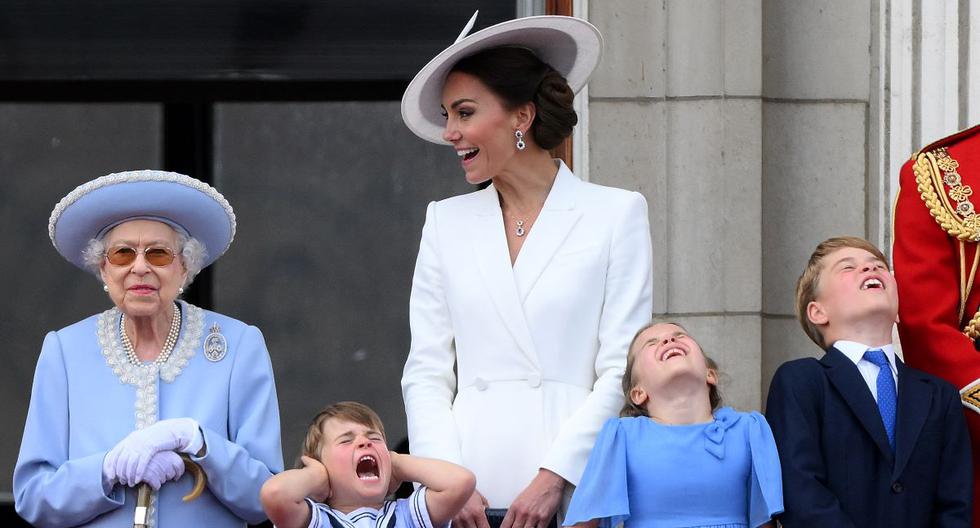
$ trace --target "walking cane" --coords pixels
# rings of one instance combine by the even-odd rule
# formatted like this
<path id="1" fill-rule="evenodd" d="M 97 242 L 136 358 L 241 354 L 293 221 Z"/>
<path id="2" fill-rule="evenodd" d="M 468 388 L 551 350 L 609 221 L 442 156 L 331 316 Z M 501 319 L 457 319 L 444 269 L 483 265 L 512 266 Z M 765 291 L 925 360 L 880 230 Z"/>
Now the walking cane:
<path id="1" fill-rule="evenodd" d="M 196 499 L 201 495 L 207 484 L 207 476 L 199 465 L 193 461 L 185 454 L 180 454 L 180 458 L 184 461 L 185 470 L 190 472 L 194 477 L 195 482 L 191 492 L 185 495 L 182 499 L 185 503 Z M 148 511 L 152 489 L 148 484 L 144 483 L 139 486 L 136 506 L 133 524 L 134 528 L 147 528 L 147 523 Z"/>

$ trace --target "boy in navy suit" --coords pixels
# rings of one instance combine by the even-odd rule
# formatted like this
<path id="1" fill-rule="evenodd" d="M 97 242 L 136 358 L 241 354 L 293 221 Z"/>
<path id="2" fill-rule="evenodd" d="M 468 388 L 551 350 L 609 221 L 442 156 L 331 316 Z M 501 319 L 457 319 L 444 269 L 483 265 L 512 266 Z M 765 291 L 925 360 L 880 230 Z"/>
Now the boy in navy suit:
<path id="1" fill-rule="evenodd" d="M 883 254 L 868 241 L 853 237 L 830 238 L 817 246 L 796 286 L 797 315 L 807 335 L 827 352 L 821 359 L 807 358 L 786 362 L 776 371 L 770 387 L 766 416 L 772 427 L 782 464 L 785 512 L 780 519 L 784 527 L 969 527 L 971 522 L 972 471 L 969 442 L 958 392 L 947 382 L 904 365 L 896 356 L 890 339 L 898 310 L 897 286 Z"/>

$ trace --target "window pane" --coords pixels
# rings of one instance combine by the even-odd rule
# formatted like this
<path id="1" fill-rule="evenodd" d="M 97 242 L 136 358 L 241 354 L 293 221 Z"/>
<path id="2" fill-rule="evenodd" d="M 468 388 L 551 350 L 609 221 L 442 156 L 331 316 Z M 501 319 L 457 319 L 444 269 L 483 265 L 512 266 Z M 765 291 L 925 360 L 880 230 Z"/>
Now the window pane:
<path id="1" fill-rule="evenodd" d="M 405 421 L 399 381 L 409 344 L 408 297 L 427 202 L 474 190 L 464 181 L 457 157 L 450 147 L 431 144 L 417 138 L 402 124 L 398 102 L 351 102 L 287 104 L 218 104 L 215 116 L 215 184 L 235 206 L 240 228 L 235 243 L 214 269 L 215 309 L 259 326 L 265 335 L 274 364 L 283 419 L 284 457 L 292 462 L 308 421 L 322 406 L 340 400 L 357 400 L 374 407 L 383 418 L 392 446 L 405 435 Z"/>

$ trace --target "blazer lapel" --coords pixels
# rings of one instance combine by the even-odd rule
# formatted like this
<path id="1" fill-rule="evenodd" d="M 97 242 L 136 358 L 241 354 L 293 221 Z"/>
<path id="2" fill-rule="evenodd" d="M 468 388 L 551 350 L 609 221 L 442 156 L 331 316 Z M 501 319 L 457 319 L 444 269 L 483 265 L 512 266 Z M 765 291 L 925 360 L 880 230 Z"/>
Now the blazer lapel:
<path id="1" fill-rule="evenodd" d="M 521 303 L 525 300 L 535 284 L 557 251 L 564 243 L 572 229 L 583 213 L 574 209 L 574 197 L 576 188 L 581 181 L 560 161 L 559 169 L 554 183 L 540 214 L 526 240 L 513 267 L 513 273 Z"/>
<path id="2" fill-rule="evenodd" d="M 876 402 L 856 367 L 846 356 L 835 348 L 831 347 L 820 361 L 828 368 L 828 377 L 831 382 L 874 441 L 885 458 L 892 461 L 893 455 Z"/>
<path id="3" fill-rule="evenodd" d="M 893 475 L 897 476 L 901 474 L 910 457 L 931 407 L 931 392 L 927 383 L 905 366 L 903 362 L 896 359 L 896 363 L 898 375 L 898 401 L 896 431 L 896 458 Z"/>
<path id="4" fill-rule="evenodd" d="M 503 222 L 496 191 L 492 185 L 481 191 L 477 206 L 474 211 L 473 232 L 470 239 L 478 269 L 484 280 L 487 291 L 498 313 L 518 345 L 529 358 L 536 360 L 537 355 L 515 282 L 504 231 Z"/>

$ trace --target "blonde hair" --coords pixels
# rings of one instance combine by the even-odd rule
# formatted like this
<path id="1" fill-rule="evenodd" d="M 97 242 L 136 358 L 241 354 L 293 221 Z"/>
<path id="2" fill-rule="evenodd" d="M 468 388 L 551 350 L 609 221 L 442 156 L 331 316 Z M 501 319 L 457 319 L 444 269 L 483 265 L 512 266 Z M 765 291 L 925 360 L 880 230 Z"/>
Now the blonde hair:
<path id="1" fill-rule="evenodd" d="M 313 419 L 309 425 L 302 449 L 302 455 L 319 460 L 323 437 L 323 424 L 330 419 L 341 419 L 376 429 L 385 437 L 384 427 L 379 415 L 369 407 L 361 403 L 350 401 L 343 401 L 328 406 L 321 410 Z M 298 463 L 297 467 L 302 467 L 302 463 Z"/>
<path id="2" fill-rule="evenodd" d="M 633 417 L 648 416 L 647 410 L 632 401 L 630 393 L 636 384 L 633 378 L 633 373 L 637 354 L 636 345 L 641 334 L 653 326 L 659 324 L 670 324 L 687 331 L 682 325 L 667 321 L 661 322 L 651 321 L 638 330 L 634 336 L 629 347 L 626 366 L 622 382 L 622 388 L 624 396 L 624 404 L 620 412 L 620 417 Z M 713 412 L 722 404 L 720 389 L 715 385 L 709 385 L 709 401 Z M 702 351 L 708 368 L 718 373 L 719 369 L 717 363 L 711 358 L 705 354 L 702 346 Z"/>
<path id="3" fill-rule="evenodd" d="M 827 239 L 819 243 L 811 255 L 803 272 L 797 281 L 795 298 L 797 318 L 808 337 L 822 349 L 826 349 L 828 346 L 819 327 L 810 321 L 807 312 L 808 307 L 811 302 L 815 301 L 819 290 L 819 277 L 825 265 L 824 260 L 828 255 L 838 250 L 846 248 L 854 248 L 867 251 L 889 266 L 887 259 L 881 251 L 870 242 L 860 237 L 848 236 L 841 236 Z"/>

